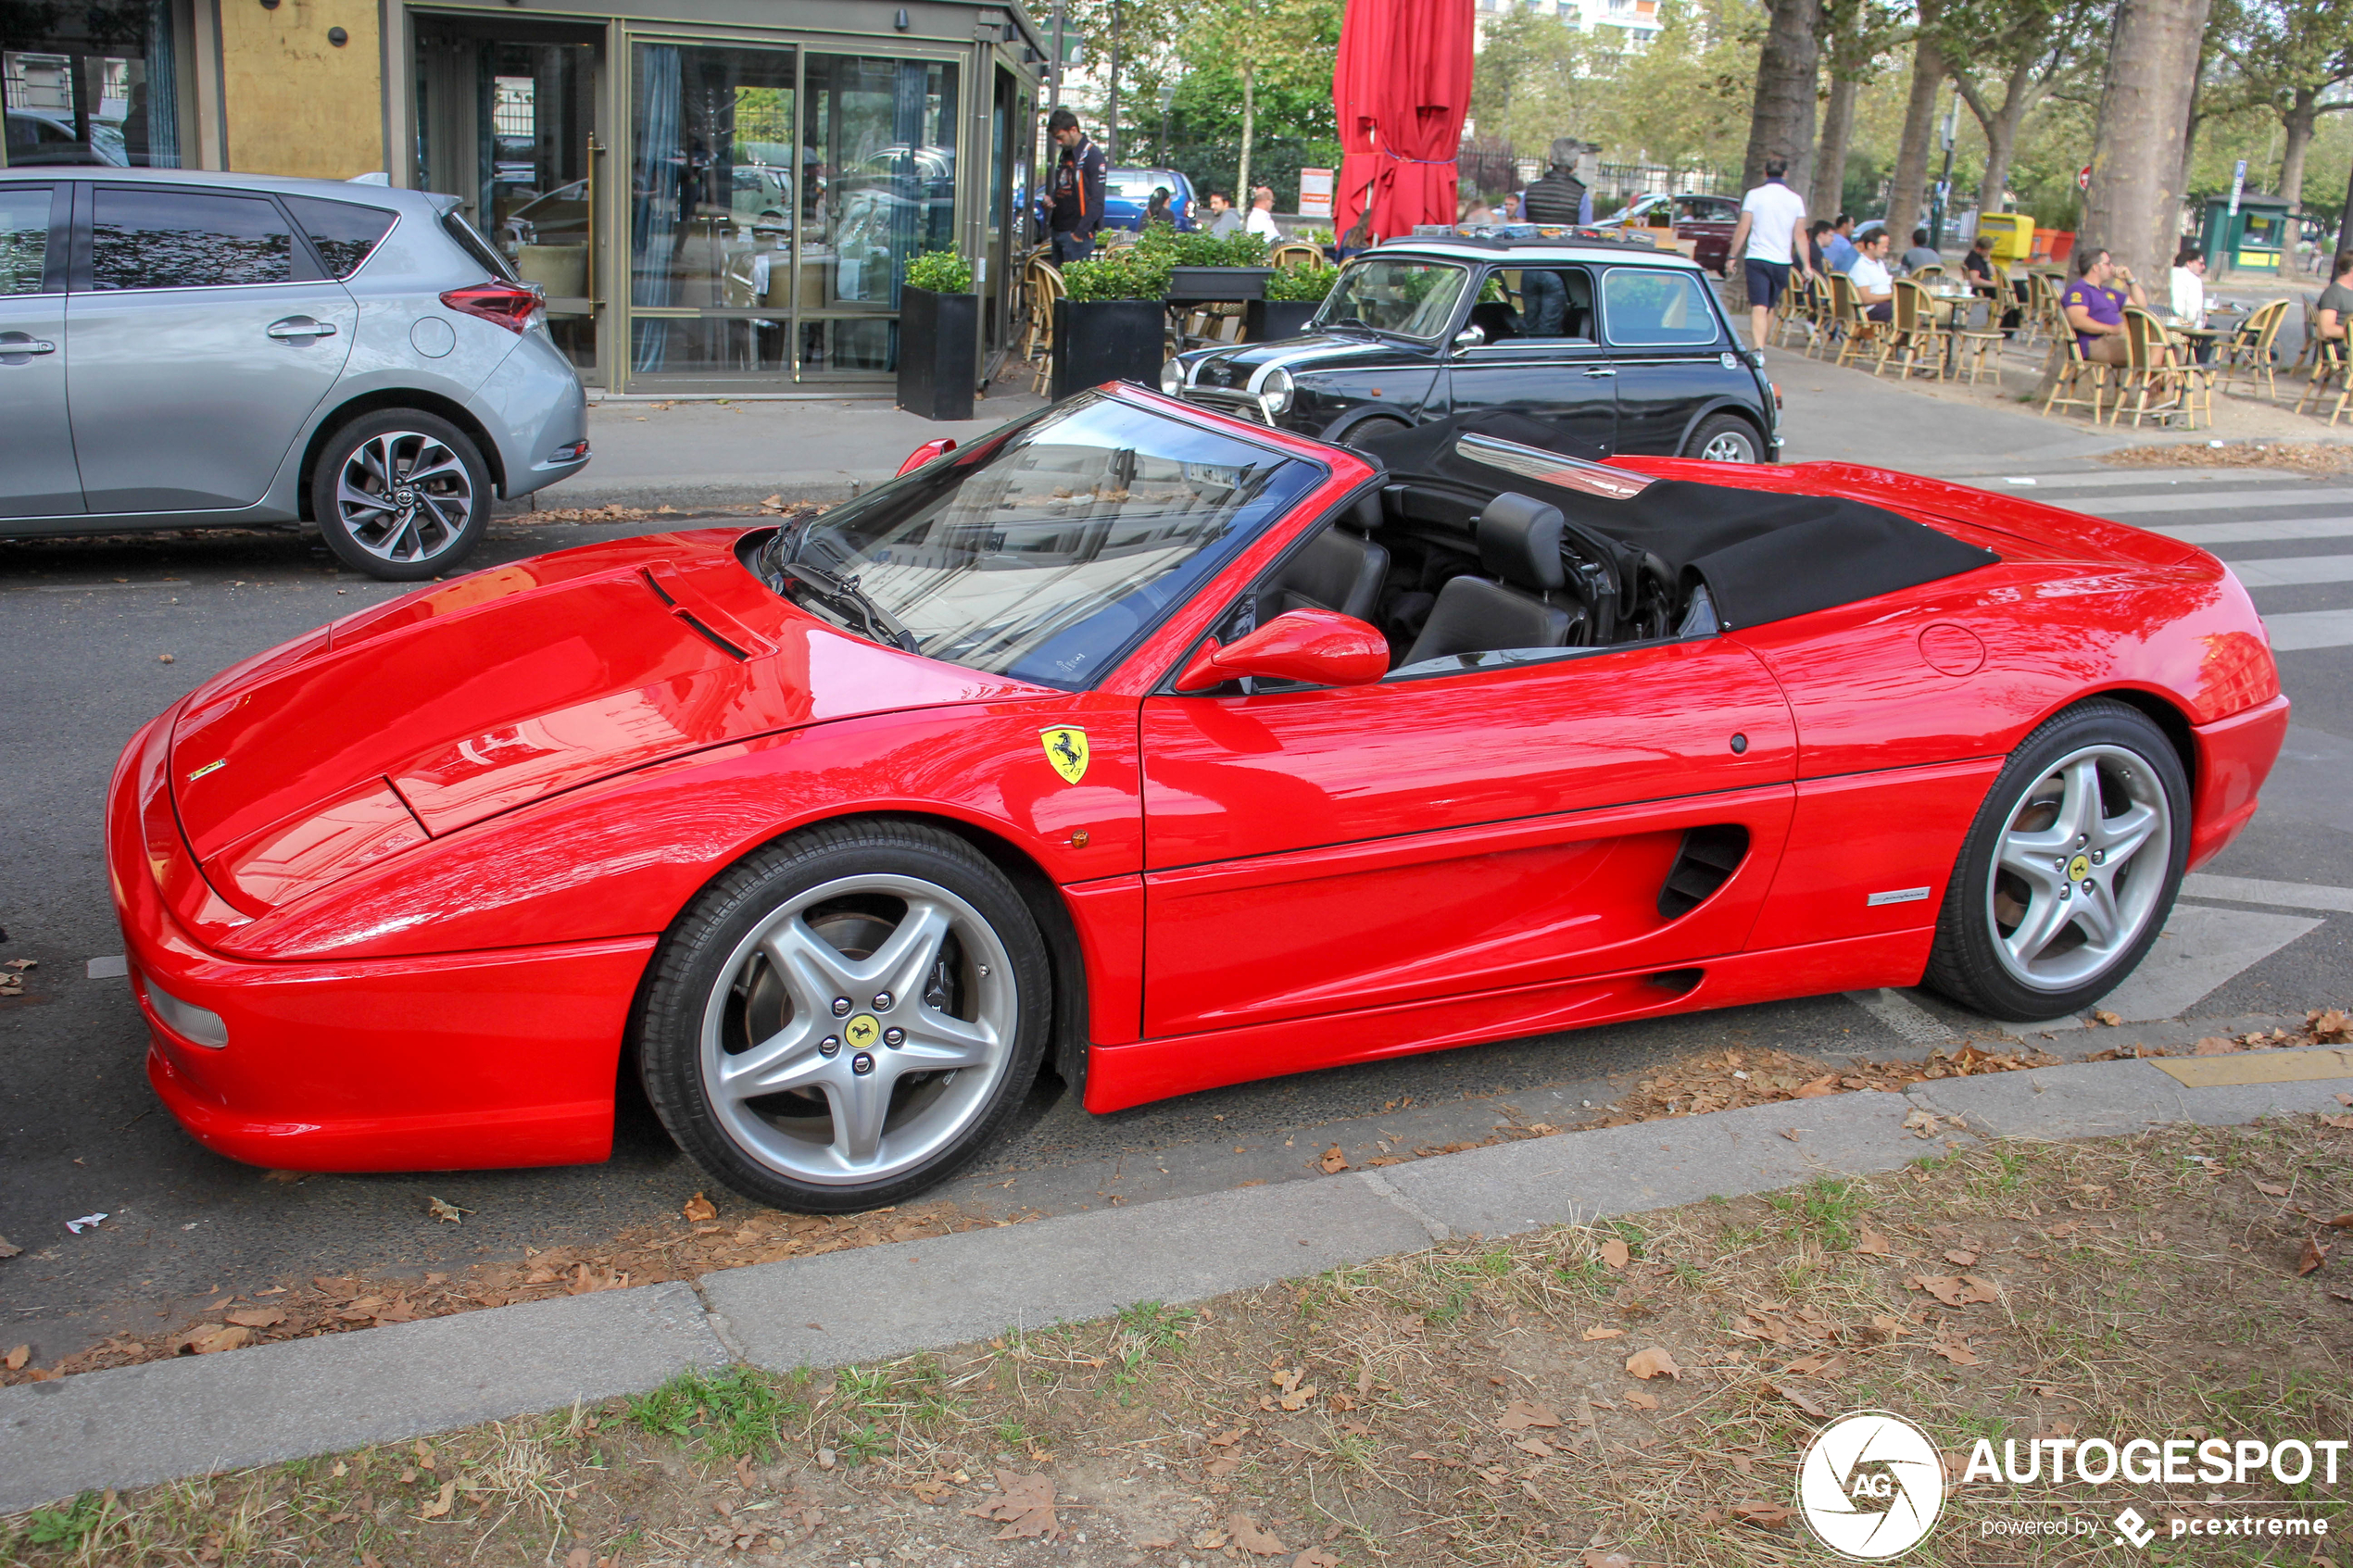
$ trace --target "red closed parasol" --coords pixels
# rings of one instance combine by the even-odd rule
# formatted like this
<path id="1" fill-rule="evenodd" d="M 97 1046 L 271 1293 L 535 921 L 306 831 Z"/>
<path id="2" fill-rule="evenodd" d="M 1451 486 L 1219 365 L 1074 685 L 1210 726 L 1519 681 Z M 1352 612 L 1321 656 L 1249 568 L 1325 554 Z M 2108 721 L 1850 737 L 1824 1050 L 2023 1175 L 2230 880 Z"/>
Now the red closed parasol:
<path id="1" fill-rule="evenodd" d="M 1368 204 L 1377 238 L 1408 233 L 1416 223 L 1452 223 L 1456 219 L 1456 156 L 1472 82 L 1474 23 L 1473 0 L 1347 0 L 1333 93 L 1344 157 L 1334 213 L 1340 235 L 1347 236 Z"/>

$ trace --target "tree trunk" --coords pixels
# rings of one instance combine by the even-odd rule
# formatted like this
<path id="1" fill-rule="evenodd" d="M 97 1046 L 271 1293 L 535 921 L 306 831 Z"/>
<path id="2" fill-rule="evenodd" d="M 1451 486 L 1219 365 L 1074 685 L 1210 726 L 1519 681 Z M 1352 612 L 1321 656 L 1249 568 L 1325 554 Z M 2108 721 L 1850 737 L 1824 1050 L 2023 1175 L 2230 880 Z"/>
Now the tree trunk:
<path id="1" fill-rule="evenodd" d="M 2111 42 L 2093 152 L 2083 228 L 2075 244 L 2103 246 L 2142 280 L 2163 280 L 2178 231 L 2183 144 L 2196 87 L 2201 43 L 2211 0 L 2121 0 Z"/>
<path id="2" fill-rule="evenodd" d="M 1809 217 L 1832 220 L 1843 207 L 1845 169 L 1860 82 L 1850 75 L 1834 73 L 1824 112 L 1818 146 L 1815 157 L 1808 204 Z"/>
<path id="3" fill-rule="evenodd" d="M 1909 234 L 1919 219 L 1921 191 L 1925 178 L 1938 96 L 1946 75 L 1944 57 L 1932 33 L 1943 6 L 1934 0 L 1920 0 L 1918 9 L 1919 31 L 1916 43 L 1908 104 L 1890 192 L 1886 225 L 1897 253 L 1909 245 Z"/>
<path id="4" fill-rule="evenodd" d="M 2338 254 L 2353 250 L 2353 176 L 2348 176 L 2347 194 L 2341 221 L 2337 247 Z"/>
<path id="5" fill-rule="evenodd" d="M 1121 0 L 1114 0 L 1109 62 L 1108 90 L 1105 120 L 1105 154 L 1107 165 L 1118 164 L 1119 129 L 1119 77 L 1121 62 Z"/>
<path id="6" fill-rule="evenodd" d="M 1744 190 L 1764 182 L 1767 159 L 1779 158 L 1787 164 L 1787 180 L 1793 188 L 1805 190 L 1809 182 L 1813 157 L 1818 55 L 1817 30 L 1822 0 L 1768 0 L 1769 24 L 1761 50 L 1743 182 Z"/>
<path id="7" fill-rule="evenodd" d="M 2316 130 L 2318 119 L 2317 94 L 2312 88 L 2299 87 L 2295 90 L 2294 105 L 2282 118 L 2285 140 L 2280 169 L 2277 193 L 2294 211 L 2300 204 L 2307 154 Z"/>
<path id="8" fill-rule="evenodd" d="M 1252 205 L 1251 179 L 1252 149 L 1254 133 L 1254 63 L 1245 61 L 1240 64 L 1239 70 L 1243 97 L 1239 174 L 1236 194 L 1236 205 L 1246 213 Z"/>
<path id="9" fill-rule="evenodd" d="M 1988 145 L 1979 190 L 1978 209 L 1981 213 L 2004 211 L 2007 172 L 2024 119 L 2042 97 L 2045 87 L 2036 80 L 2036 63 L 2029 61 L 2015 67 L 2006 84 L 2006 94 L 1999 108 L 1991 106 L 1966 74 L 1955 75 L 1957 89 L 1979 123 Z"/>

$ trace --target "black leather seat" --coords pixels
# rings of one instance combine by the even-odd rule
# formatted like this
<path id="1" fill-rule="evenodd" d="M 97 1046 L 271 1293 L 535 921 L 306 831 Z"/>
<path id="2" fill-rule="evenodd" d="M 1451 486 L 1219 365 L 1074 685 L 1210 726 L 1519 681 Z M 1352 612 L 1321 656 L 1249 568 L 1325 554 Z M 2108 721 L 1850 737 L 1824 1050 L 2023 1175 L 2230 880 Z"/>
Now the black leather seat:
<path id="1" fill-rule="evenodd" d="M 1440 593 L 1428 619 L 1405 658 L 1406 665 L 1454 654 L 1565 646 L 1577 620 L 1571 609 L 1550 602 L 1549 596 L 1567 582 L 1561 549 L 1566 520 L 1559 508 L 1508 492 L 1487 503 L 1474 527 L 1482 567 L 1500 582 L 1468 575 L 1449 579 Z"/>
<path id="2" fill-rule="evenodd" d="M 1285 612 L 1310 608 L 1336 610 L 1361 620 L 1371 620 L 1390 561 L 1388 549 L 1340 524 L 1333 524 L 1315 535 L 1285 564 L 1267 590 L 1260 610 L 1261 623 Z"/>
<path id="3" fill-rule="evenodd" d="M 1481 330 L 1486 343 L 1494 343 L 1525 336 L 1518 314 L 1507 302 L 1491 300 L 1475 304 L 1465 325 Z"/>

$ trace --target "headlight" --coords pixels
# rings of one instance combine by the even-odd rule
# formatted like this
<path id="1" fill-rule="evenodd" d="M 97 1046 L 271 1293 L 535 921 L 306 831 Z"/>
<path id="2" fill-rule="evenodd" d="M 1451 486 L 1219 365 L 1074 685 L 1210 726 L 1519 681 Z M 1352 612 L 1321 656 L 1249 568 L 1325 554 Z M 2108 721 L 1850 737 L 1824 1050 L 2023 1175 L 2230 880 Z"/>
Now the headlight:
<path id="1" fill-rule="evenodd" d="M 228 1037 L 224 1021 L 216 1013 L 186 1002 L 165 992 L 143 975 L 144 987 L 147 999 L 158 1016 L 174 1033 L 194 1044 L 211 1048 L 226 1047 Z"/>
<path id="2" fill-rule="evenodd" d="M 1172 396 L 1180 395 L 1185 382 L 1185 368 L 1179 359 L 1170 358 L 1161 368 L 1159 384 L 1164 394 Z"/>
<path id="3" fill-rule="evenodd" d="M 1286 368 L 1277 367 L 1267 373 L 1261 384 L 1260 393 L 1266 408 L 1276 414 L 1286 412 L 1291 408 L 1294 392 L 1293 379 Z"/>

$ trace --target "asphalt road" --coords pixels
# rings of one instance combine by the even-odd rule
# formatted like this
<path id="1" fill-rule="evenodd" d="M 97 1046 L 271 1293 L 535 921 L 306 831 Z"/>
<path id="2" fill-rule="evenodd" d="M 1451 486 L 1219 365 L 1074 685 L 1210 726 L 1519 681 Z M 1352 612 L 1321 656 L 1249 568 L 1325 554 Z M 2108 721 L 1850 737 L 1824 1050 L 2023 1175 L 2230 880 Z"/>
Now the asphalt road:
<path id="1" fill-rule="evenodd" d="M 706 1180 L 669 1146 L 640 1106 L 625 1106 L 614 1157 L 604 1165 L 541 1171 L 276 1180 L 199 1150 L 157 1106 L 141 1071 L 145 1029 L 121 979 L 89 977 L 88 961 L 122 951 L 104 886 L 98 808 L 114 758 L 135 727 L 222 666 L 397 590 L 337 571 L 324 553 L 287 535 L 214 535 L 0 545 L 0 959 L 37 959 L 22 998 L 0 998 L 0 1233 L 26 1251 L 0 1264 L 0 1346 L 30 1340 L 42 1361 L 225 1290 L 249 1291 L 283 1276 L 417 1269 L 598 1236 L 669 1215 Z M 1479 1137 L 1516 1123 L 1571 1123 L 1634 1076 L 1683 1056 L 1743 1041 L 1824 1057 L 1918 1055 L 1942 1029 L 1986 1028 L 1931 997 L 1826 997 L 1495 1045 L 1224 1090 L 1092 1119 L 1044 1083 L 1013 1140 L 950 1194 L 984 1208 L 1052 1210 L 1300 1176 L 1332 1142 L 1359 1158 L 1390 1148 Z M 2269 475 L 2209 482 L 2056 462 L 2040 472 L 2039 498 L 2184 533 L 2239 563 L 2287 650 L 2280 658 L 2298 723 L 2258 822 L 2209 872 L 2338 891 L 2353 886 L 2353 493 Z M 2188 902 L 2133 995 L 2151 1031 L 2194 1034 L 2207 1022 L 2353 1002 L 2352 914 L 2240 889 Z M 631 526 L 507 526 L 496 532 L 475 566 L 639 530 Z M 434 1195 L 475 1211 L 461 1229 L 434 1223 L 425 1210 Z M 2094 1048 L 2116 1036 L 2060 1032 L 2050 1048 Z M 69 1236 L 63 1222 L 101 1210 L 114 1217 L 102 1230 Z M 2237 524 L 2237 539 L 2197 532 Z"/>

